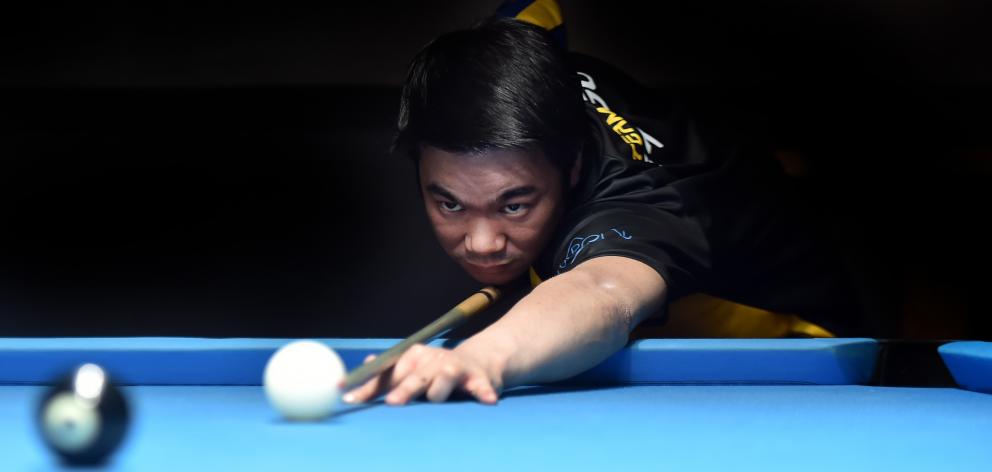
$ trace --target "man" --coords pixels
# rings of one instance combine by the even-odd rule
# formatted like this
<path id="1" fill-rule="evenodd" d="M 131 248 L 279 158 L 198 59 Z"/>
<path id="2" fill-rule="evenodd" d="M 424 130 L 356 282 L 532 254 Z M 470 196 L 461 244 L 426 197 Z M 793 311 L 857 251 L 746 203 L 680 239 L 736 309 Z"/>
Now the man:
<path id="1" fill-rule="evenodd" d="M 403 90 L 396 147 L 414 157 L 428 217 L 443 248 L 474 278 L 483 284 L 507 284 L 529 273 L 535 287 L 499 320 L 451 350 L 416 346 L 403 355 L 394 368 L 347 394 L 344 401 L 361 403 L 386 392 L 386 403 L 400 405 L 422 396 L 438 403 L 457 391 L 467 392 L 483 403 L 495 403 L 503 388 L 564 379 L 594 366 L 625 345 L 633 329 L 650 317 L 662 321 L 665 303 L 700 291 L 723 298 L 705 298 L 696 306 L 732 306 L 731 311 L 772 319 L 778 335 L 830 336 L 828 329 L 843 329 L 846 320 L 833 318 L 846 295 L 830 267 L 834 260 L 818 252 L 795 226 L 784 224 L 788 212 L 771 186 L 780 171 L 726 143 L 696 122 L 671 111 L 663 120 L 649 118 L 635 107 L 645 103 L 629 79 L 590 58 L 568 54 L 545 29 L 514 19 L 496 18 L 471 29 L 443 35 L 423 49 L 413 61 Z M 812 317 L 816 325 L 794 314 Z"/>

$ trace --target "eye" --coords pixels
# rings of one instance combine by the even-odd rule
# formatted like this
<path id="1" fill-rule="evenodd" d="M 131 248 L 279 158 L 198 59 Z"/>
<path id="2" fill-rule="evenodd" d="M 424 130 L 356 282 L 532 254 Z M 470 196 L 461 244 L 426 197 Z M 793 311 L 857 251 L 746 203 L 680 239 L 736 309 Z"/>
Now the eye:
<path id="1" fill-rule="evenodd" d="M 526 205 L 519 203 L 511 203 L 513 204 L 508 204 L 503 207 L 503 213 L 510 215 L 516 215 L 522 213 L 526 209 Z"/>
<path id="2" fill-rule="evenodd" d="M 444 211 L 450 212 L 454 212 L 461 211 L 462 209 L 461 205 L 455 202 L 449 201 L 440 201 L 439 204 L 440 208 Z"/>

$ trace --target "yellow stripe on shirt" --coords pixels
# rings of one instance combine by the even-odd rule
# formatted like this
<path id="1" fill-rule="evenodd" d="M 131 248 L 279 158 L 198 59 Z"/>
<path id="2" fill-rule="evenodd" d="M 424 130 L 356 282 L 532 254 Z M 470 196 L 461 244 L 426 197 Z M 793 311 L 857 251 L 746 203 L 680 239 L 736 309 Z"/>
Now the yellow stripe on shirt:
<path id="1" fill-rule="evenodd" d="M 635 329 L 632 338 L 662 338 L 666 337 L 689 338 L 737 338 L 836 337 L 833 333 L 796 315 L 774 312 L 734 302 L 702 293 L 697 293 L 682 298 L 671 303 L 668 308 L 668 319 L 663 326 L 643 325 Z M 535 287 L 543 281 L 532 267 L 529 272 L 532 287 Z"/>
<path id="2" fill-rule="evenodd" d="M 516 15 L 515 19 L 539 26 L 549 31 L 559 26 L 563 23 L 563 18 L 561 10 L 556 1 L 552 0 L 535 0 L 533 3 Z"/>

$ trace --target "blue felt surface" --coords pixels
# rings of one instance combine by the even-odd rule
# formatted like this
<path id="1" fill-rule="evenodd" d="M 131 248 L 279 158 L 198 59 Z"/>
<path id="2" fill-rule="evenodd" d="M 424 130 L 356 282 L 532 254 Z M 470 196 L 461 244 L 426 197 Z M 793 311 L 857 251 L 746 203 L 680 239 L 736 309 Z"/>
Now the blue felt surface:
<path id="1" fill-rule="evenodd" d="M 260 387 L 127 386 L 136 421 L 124 447 L 106 470 L 131 471 L 260 471 L 397 470 L 414 471 L 465 470 L 478 471 L 541 470 L 600 471 L 617 470 L 730 471 L 879 471 L 992 470 L 992 396 L 963 390 L 850 386 L 678 386 L 666 385 L 579 390 L 544 387 L 509 393 L 495 408 L 467 402 L 434 405 L 422 403 L 398 409 L 381 405 L 349 412 L 324 422 L 309 424 L 286 424 L 268 407 Z M 32 386 L 0 386 L 0 471 L 32 471 L 61 470 L 38 441 L 31 413 L 41 388 Z"/>
<path id="2" fill-rule="evenodd" d="M 964 388 L 981 392 L 992 393 L 992 342 L 972 341 L 959 341 L 941 345 L 938 350 L 949 370 L 957 383 Z"/>
<path id="3" fill-rule="evenodd" d="M 642 340 L 634 343 L 593 369 L 571 380 L 576 383 L 615 384 L 660 383 L 743 383 L 766 384 L 800 383 L 823 384 L 864 384 L 871 378 L 878 349 L 877 341 L 867 339 L 693 339 L 689 340 Z M 36 384 L 48 382 L 82 361 L 103 364 L 121 383 L 139 385 L 260 385 L 265 364 L 275 349 L 289 341 L 285 339 L 122 338 L 0 338 L 0 384 Z M 370 353 L 382 352 L 399 341 L 394 339 L 323 339 L 339 353 L 349 368 L 356 366 Z"/>

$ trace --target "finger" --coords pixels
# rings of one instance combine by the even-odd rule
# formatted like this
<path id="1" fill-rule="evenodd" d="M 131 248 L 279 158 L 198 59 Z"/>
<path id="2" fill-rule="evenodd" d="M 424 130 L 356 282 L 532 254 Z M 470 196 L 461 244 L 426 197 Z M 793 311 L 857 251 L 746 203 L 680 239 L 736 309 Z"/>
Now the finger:
<path id="1" fill-rule="evenodd" d="M 475 373 L 477 374 L 468 375 L 463 383 L 462 389 L 469 393 L 479 401 L 486 404 L 495 404 L 498 402 L 499 394 L 492 384 L 488 377 L 483 373 Z"/>
<path id="2" fill-rule="evenodd" d="M 435 368 L 428 368 L 443 351 L 419 344 L 413 346 L 405 352 L 395 366 L 393 374 L 388 385 L 383 385 L 387 390 L 393 390 L 403 383 L 407 378 L 417 372 L 424 375 L 428 382 L 433 378 L 432 372 L 436 370 Z"/>
<path id="3" fill-rule="evenodd" d="M 389 380 L 392 375 L 392 369 L 388 369 L 382 373 L 373 377 L 362 385 L 352 390 L 344 395 L 343 400 L 347 403 L 362 403 L 367 402 L 379 396 L 389 384 Z"/>
<path id="4" fill-rule="evenodd" d="M 451 361 L 447 361 L 441 366 L 426 392 L 426 396 L 429 401 L 436 403 L 442 402 L 448 399 L 452 392 L 462 381 L 465 376 L 465 371 L 461 366 Z"/>
<path id="5" fill-rule="evenodd" d="M 386 396 L 386 403 L 392 405 L 403 405 L 409 402 L 410 400 L 418 397 L 424 393 L 432 380 L 432 376 L 420 371 L 415 371 L 406 377 L 394 388 Z"/>
<path id="6" fill-rule="evenodd" d="M 381 383 L 380 378 L 383 376 L 380 374 L 361 385 L 346 392 L 341 399 L 346 403 L 364 403 L 373 397 L 377 392 Z M 373 354 L 369 354 L 364 359 L 363 364 L 367 364 L 377 357 Z"/>
<path id="7" fill-rule="evenodd" d="M 420 343 L 411 347 L 401 355 L 393 367 L 376 376 L 361 387 L 353 395 L 349 395 L 346 401 L 359 402 L 369 401 L 397 387 L 419 366 L 428 363 L 434 351 Z M 365 361 L 371 361 L 375 356 L 368 356 Z"/>
<path id="8" fill-rule="evenodd" d="M 393 381 L 390 386 L 394 386 L 400 382 L 421 364 L 423 364 L 423 357 L 425 353 L 425 346 L 418 344 L 412 346 L 403 353 L 394 365 L 393 372 Z"/>
<path id="9" fill-rule="evenodd" d="M 394 375 L 394 382 L 389 393 L 386 397 L 386 403 L 393 405 L 402 405 L 424 394 L 437 375 L 440 365 L 439 360 L 444 358 L 447 351 L 422 347 L 412 351 L 410 356 L 415 358 L 416 366 L 408 371 L 405 376 Z"/>

